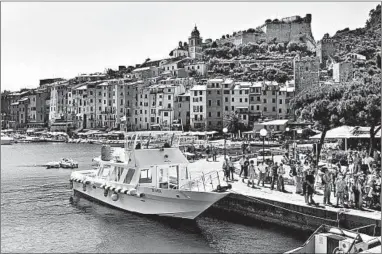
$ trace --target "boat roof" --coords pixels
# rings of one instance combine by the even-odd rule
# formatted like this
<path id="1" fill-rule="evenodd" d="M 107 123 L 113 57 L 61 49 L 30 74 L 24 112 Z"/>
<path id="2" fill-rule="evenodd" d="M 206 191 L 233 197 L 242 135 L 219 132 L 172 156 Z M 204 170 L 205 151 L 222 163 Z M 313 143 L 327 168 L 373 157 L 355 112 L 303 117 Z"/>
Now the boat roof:
<path id="1" fill-rule="evenodd" d="M 142 168 L 149 167 L 154 165 L 177 164 L 186 164 L 190 163 L 178 148 L 165 148 L 163 149 L 136 149 L 133 156 L 132 160 L 129 164 L 131 163 L 138 167 Z"/>

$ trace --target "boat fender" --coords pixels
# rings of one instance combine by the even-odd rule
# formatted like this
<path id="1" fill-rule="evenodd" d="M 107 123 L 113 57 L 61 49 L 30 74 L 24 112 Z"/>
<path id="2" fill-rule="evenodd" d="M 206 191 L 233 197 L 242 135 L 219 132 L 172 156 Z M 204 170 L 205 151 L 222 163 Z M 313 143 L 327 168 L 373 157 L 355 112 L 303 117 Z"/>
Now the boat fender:
<path id="1" fill-rule="evenodd" d="M 106 188 L 104 191 L 104 195 L 106 198 L 108 194 L 108 190 Z"/>
<path id="2" fill-rule="evenodd" d="M 117 201 L 119 197 L 118 198 L 118 194 L 115 192 L 111 195 L 111 199 L 114 201 Z"/>
<path id="3" fill-rule="evenodd" d="M 122 188 L 117 188 L 116 191 L 117 193 L 121 193 Z"/>
<path id="4" fill-rule="evenodd" d="M 127 194 L 132 195 L 132 196 L 137 194 L 137 190 L 135 189 L 130 189 Z"/>
<path id="5" fill-rule="evenodd" d="M 217 185 L 217 191 L 221 191 L 221 189 L 222 189 L 220 185 Z"/>
<path id="6" fill-rule="evenodd" d="M 123 192 L 124 194 L 128 194 L 128 190 L 124 189 Z"/>
<path id="7" fill-rule="evenodd" d="M 70 180 L 70 189 L 73 189 L 73 180 Z"/>
<path id="8" fill-rule="evenodd" d="M 227 185 L 228 189 L 232 189 L 232 185 L 230 184 Z"/>
<path id="9" fill-rule="evenodd" d="M 85 184 L 90 184 L 90 181 L 84 181 Z"/>

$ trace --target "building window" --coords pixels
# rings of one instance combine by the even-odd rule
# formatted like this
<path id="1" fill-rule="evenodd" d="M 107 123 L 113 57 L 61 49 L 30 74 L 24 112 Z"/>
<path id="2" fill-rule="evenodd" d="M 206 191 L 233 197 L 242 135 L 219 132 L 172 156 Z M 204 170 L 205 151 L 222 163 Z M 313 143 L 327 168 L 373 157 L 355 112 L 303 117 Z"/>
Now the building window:
<path id="1" fill-rule="evenodd" d="M 264 112 L 267 112 L 267 107 L 264 107 Z"/>
<path id="2" fill-rule="evenodd" d="M 272 111 L 275 112 L 276 110 L 276 108 L 274 107 L 272 107 Z"/>
<path id="3" fill-rule="evenodd" d="M 241 99 L 240 97 L 239 102 L 242 103 L 242 98 Z"/>
<path id="4" fill-rule="evenodd" d="M 251 110 L 254 110 L 254 106 L 252 104 L 251 106 Z"/>
<path id="5" fill-rule="evenodd" d="M 217 112 L 217 117 L 220 117 L 220 111 Z"/>
<path id="6" fill-rule="evenodd" d="M 217 100 L 217 106 L 220 106 L 220 100 Z"/>
<path id="7" fill-rule="evenodd" d="M 208 116 L 211 117 L 212 117 L 212 116 L 211 112 L 208 112 Z"/>
<path id="8" fill-rule="evenodd" d="M 171 95 L 168 95 L 168 100 L 171 100 Z"/>
<path id="9" fill-rule="evenodd" d="M 282 104 L 282 99 L 279 99 L 279 104 Z"/>
<path id="10" fill-rule="evenodd" d="M 228 106 L 225 106 L 225 110 L 228 111 Z"/>
<path id="11" fill-rule="evenodd" d="M 276 99 L 274 98 L 272 98 L 272 103 L 276 103 Z"/>
<path id="12" fill-rule="evenodd" d="M 265 99 L 263 99 L 263 103 L 267 103 L 267 100 Z"/>
<path id="13" fill-rule="evenodd" d="M 167 117 L 168 116 L 168 112 L 164 112 L 164 116 Z"/>
<path id="14" fill-rule="evenodd" d="M 212 106 L 212 101 L 210 100 L 208 100 L 208 106 Z"/>
<path id="15" fill-rule="evenodd" d="M 228 97 L 225 97 L 225 102 L 228 102 Z"/>
<path id="16" fill-rule="evenodd" d="M 282 113 L 282 109 L 280 107 L 279 109 L 279 113 Z"/>
<path id="17" fill-rule="evenodd" d="M 232 102 L 234 102 L 234 98 L 232 98 Z"/>
<path id="18" fill-rule="evenodd" d="M 231 106 L 232 111 L 234 111 L 234 106 Z"/>
<path id="19" fill-rule="evenodd" d="M 257 99 L 257 101 L 261 101 L 260 96 L 258 96 Z"/>

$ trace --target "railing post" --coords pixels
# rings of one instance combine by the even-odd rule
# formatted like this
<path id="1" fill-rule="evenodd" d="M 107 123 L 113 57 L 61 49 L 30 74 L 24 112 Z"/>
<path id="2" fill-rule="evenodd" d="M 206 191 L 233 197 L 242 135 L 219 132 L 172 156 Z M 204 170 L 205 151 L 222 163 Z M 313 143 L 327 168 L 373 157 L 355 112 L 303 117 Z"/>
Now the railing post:
<path id="1" fill-rule="evenodd" d="M 210 173 L 210 178 L 212 189 L 213 191 L 214 187 L 213 189 L 213 183 L 211 174 Z"/>
<path id="2" fill-rule="evenodd" d="M 205 181 L 204 172 L 202 172 L 202 179 L 203 183 L 204 191 L 206 191 L 205 186 Z"/>
<path id="3" fill-rule="evenodd" d="M 216 172 L 217 174 L 218 184 L 221 185 L 219 176 L 219 172 L 217 170 Z"/>

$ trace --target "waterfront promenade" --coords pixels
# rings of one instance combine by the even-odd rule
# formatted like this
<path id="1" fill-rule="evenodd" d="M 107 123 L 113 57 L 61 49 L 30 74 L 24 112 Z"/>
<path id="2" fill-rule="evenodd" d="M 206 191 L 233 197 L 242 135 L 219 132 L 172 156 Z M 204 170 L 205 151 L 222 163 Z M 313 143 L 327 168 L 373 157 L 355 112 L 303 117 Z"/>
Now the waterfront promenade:
<path id="1" fill-rule="evenodd" d="M 277 223 L 282 222 L 288 224 L 288 216 L 277 219 L 273 218 L 276 213 L 281 214 L 288 211 L 292 214 L 293 220 L 297 219 L 297 223 L 305 224 L 306 220 L 306 216 L 318 219 L 322 223 L 336 225 L 337 214 L 341 213 L 345 215 L 345 220 L 350 220 L 345 223 L 352 228 L 363 226 L 370 224 L 376 224 L 380 229 L 381 225 L 381 211 L 367 210 L 362 211 L 354 209 L 350 209 L 338 208 L 330 206 L 325 206 L 316 207 L 307 205 L 303 196 L 295 193 L 295 186 L 286 184 L 285 189 L 287 193 L 280 192 L 275 189 L 271 190 L 269 184 L 265 184 L 265 187 L 258 186 L 254 189 L 247 186 L 247 182 L 243 183 L 238 174 L 233 175 L 239 181 L 229 182 L 232 186 L 231 192 L 234 193 L 227 197 L 229 200 L 220 202 L 214 207 L 228 211 L 236 210 L 235 212 L 244 216 L 253 217 L 251 214 L 255 215 L 256 219 L 264 219 L 264 221 L 271 221 Z M 221 170 L 224 156 L 219 156 L 216 162 L 208 162 L 204 159 L 191 163 L 189 166 L 191 172 L 200 172 L 207 173 L 216 170 Z M 323 190 L 317 189 L 318 194 L 314 195 L 313 199 L 317 202 L 322 204 L 323 198 Z M 260 216 L 262 211 L 257 211 L 257 209 L 273 210 L 272 215 L 269 211 Z M 333 192 L 331 194 L 331 201 L 334 205 L 337 202 Z M 239 200 L 246 200 L 244 205 L 240 203 L 240 209 L 235 202 Z M 289 178 L 289 168 L 286 172 L 285 177 Z M 238 162 L 234 163 L 236 168 L 239 168 Z M 259 203 L 263 203 L 260 205 L 268 208 L 259 208 Z M 315 227 L 311 225 L 311 230 Z M 268 216 L 271 218 L 266 218 Z"/>

